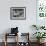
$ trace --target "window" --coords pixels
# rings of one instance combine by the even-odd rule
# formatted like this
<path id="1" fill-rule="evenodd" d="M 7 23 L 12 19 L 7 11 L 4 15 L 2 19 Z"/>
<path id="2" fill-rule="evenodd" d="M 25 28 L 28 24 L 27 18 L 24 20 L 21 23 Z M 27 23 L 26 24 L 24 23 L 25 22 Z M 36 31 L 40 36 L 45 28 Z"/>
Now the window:
<path id="1" fill-rule="evenodd" d="M 37 3 L 37 15 L 40 17 L 44 17 L 42 18 L 46 17 L 46 0 L 38 0 Z"/>

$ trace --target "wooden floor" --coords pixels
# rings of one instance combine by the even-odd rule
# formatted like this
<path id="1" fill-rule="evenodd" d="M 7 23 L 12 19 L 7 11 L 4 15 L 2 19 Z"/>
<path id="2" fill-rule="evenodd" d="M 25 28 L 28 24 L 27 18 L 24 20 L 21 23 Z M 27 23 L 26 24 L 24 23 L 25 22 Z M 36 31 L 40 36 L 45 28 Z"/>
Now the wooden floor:
<path id="1" fill-rule="evenodd" d="M 10 42 L 9 44 L 8 42 L 8 46 L 15 46 L 15 41 L 14 43 Z M 30 42 L 30 46 L 37 46 L 37 43 L 32 42 L 31 44 Z M 4 45 L 3 41 L 2 44 L 0 41 L 0 46 L 4 46 Z M 45 42 L 44 45 L 41 46 L 46 46 L 46 44 Z"/>

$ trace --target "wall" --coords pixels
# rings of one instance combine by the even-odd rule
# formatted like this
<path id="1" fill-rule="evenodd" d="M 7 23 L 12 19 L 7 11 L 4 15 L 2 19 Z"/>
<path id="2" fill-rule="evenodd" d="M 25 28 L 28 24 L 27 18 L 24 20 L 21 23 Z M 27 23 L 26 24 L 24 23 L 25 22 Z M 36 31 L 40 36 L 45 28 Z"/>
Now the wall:
<path id="1" fill-rule="evenodd" d="M 19 27 L 19 31 L 22 32 L 30 32 L 30 36 L 32 36 L 32 32 L 33 32 L 31 28 L 32 23 L 33 24 L 36 24 L 36 0 L 0 0 L 0 34 L 2 34 L 6 32 L 10 32 L 10 30 L 6 30 L 12 27 L 17 27 L 15 26 Z M 10 20 L 10 7 L 26 7 L 26 20 Z"/>

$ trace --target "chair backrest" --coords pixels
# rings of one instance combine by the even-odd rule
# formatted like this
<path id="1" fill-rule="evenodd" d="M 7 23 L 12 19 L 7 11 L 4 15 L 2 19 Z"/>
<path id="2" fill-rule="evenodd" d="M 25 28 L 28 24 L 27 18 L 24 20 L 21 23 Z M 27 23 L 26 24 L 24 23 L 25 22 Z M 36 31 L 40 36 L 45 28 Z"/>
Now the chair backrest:
<path id="1" fill-rule="evenodd" d="M 21 33 L 21 35 L 19 37 L 19 41 L 22 42 L 28 42 L 29 40 L 29 33 Z"/>
<path id="2" fill-rule="evenodd" d="M 11 34 L 19 33 L 18 32 L 18 27 L 14 28 L 11 28 Z"/>

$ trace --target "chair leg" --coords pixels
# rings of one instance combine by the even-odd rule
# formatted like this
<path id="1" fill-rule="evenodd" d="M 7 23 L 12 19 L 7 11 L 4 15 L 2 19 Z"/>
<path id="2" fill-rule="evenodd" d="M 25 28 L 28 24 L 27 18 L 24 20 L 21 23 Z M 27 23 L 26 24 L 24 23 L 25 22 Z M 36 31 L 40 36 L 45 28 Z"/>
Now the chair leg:
<path id="1" fill-rule="evenodd" d="M 6 41 L 4 42 L 5 46 L 7 46 L 7 42 Z"/>
<path id="2" fill-rule="evenodd" d="M 7 32 L 5 35 L 5 40 L 4 43 L 5 41 L 5 46 L 7 46 Z"/>

